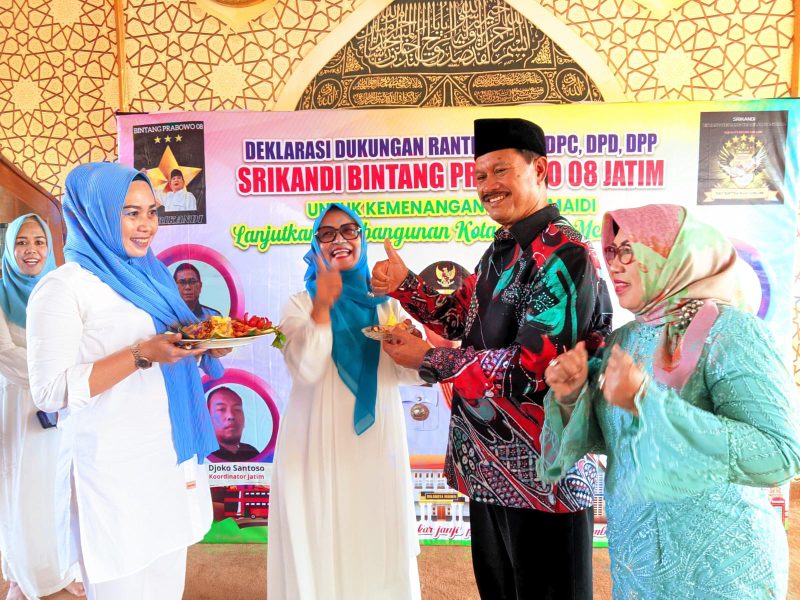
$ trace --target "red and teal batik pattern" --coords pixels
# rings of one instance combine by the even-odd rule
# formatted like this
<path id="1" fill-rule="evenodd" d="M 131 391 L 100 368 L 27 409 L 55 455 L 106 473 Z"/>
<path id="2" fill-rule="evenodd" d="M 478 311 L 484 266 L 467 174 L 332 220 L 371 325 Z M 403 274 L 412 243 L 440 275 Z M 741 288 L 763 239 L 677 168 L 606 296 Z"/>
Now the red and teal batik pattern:
<path id="1" fill-rule="evenodd" d="M 592 505 L 596 467 L 590 459 L 582 459 L 556 484 L 541 482 L 534 467 L 540 454 L 539 436 L 544 418 L 542 403 L 547 389 L 543 374 L 550 360 L 584 339 L 590 352 L 598 350 L 611 327 L 611 305 L 606 287 L 599 274 L 599 264 L 591 247 L 551 205 L 509 228 L 497 230 L 493 243 L 481 259 L 476 270 L 453 295 L 440 295 L 412 272 L 394 294 L 410 314 L 447 339 L 462 341 L 462 348 L 433 348 L 427 356 L 440 381 L 453 382 L 454 396 L 445 470 L 450 485 L 475 501 L 487 502 L 498 506 L 535 509 L 550 512 L 576 512 Z"/>

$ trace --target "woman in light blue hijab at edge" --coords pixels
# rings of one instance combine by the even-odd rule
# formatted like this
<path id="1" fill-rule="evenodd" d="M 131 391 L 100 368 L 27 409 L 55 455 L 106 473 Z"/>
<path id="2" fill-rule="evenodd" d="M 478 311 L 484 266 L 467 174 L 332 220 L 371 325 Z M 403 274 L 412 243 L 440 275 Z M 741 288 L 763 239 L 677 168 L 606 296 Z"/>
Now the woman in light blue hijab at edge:
<path id="1" fill-rule="evenodd" d="M 387 322 L 392 313 L 399 322 L 407 317 L 395 299 L 371 297 L 364 225 L 356 214 L 344 205 L 333 203 L 325 208 L 314 223 L 311 250 L 303 257 L 308 266 L 305 277 L 306 291 L 293 295 L 286 304 L 280 326 L 287 338 L 283 357 L 294 382 L 281 421 L 276 448 L 270 499 L 270 545 L 268 553 L 268 598 L 303 598 L 307 600 L 345 600 L 380 597 L 385 600 L 414 600 L 421 598 L 416 557 L 419 552 L 403 406 L 399 388 L 400 383 L 420 383 L 417 372 L 399 367 L 382 353 L 380 343 L 363 336 L 362 328 Z M 364 529 L 363 514 L 370 514 L 382 527 Z M 373 490 L 380 490 L 380 502 L 375 503 Z"/>
<path id="2" fill-rule="evenodd" d="M 54 494 L 54 481 L 61 433 L 54 429 L 44 430 L 36 418 L 28 381 L 27 353 L 25 339 L 26 313 L 29 296 L 37 282 L 55 266 L 49 229 L 40 217 L 32 213 L 20 216 L 9 224 L 6 230 L 0 281 L 0 466 L 0 543 L 3 576 L 9 581 L 9 598 L 37 598 L 64 589 L 76 595 L 82 594 L 83 586 L 74 581 L 80 574 L 77 563 L 59 553 L 55 516 L 59 499 Z M 67 499 L 63 499 L 63 511 L 67 508 Z"/>
<path id="3" fill-rule="evenodd" d="M 178 293 L 169 271 L 154 255 L 149 246 L 158 228 L 155 196 L 146 175 L 117 163 L 92 163 L 77 167 L 68 175 L 63 207 L 67 226 L 66 264 L 44 278 L 30 298 L 28 335 L 33 399 L 37 406 L 48 411 L 65 409 L 64 431 L 72 440 L 70 477 L 74 507 L 69 529 L 81 552 L 81 564 L 89 600 L 115 600 L 133 589 L 144 589 L 144 597 L 181 598 L 184 586 L 186 547 L 203 537 L 212 520 L 206 470 L 198 466 L 218 445 L 207 410 L 195 357 L 204 351 L 183 349 L 175 344 L 178 334 L 163 333 L 172 325 L 197 321 Z M 200 363 L 213 378 L 223 373 L 218 360 L 205 355 Z M 216 357 L 230 350 L 209 352 Z"/>
<path id="4" fill-rule="evenodd" d="M 9 224 L 5 234 L 5 244 L 2 259 L 2 278 L 0 278 L 0 308 L 6 316 L 9 321 L 23 328 L 26 324 L 26 312 L 28 299 L 36 283 L 47 273 L 56 268 L 54 257 L 52 251 L 52 242 L 49 230 L 45 222 L 37 214 L 29 213 L 19 217 Z M 22 226 L 29 220 L 38 223 L 43 230 L 48 251 L 44 264 L 38 274 L 34 275 L 24 273 L 15 256 L 17 237 Z"/>

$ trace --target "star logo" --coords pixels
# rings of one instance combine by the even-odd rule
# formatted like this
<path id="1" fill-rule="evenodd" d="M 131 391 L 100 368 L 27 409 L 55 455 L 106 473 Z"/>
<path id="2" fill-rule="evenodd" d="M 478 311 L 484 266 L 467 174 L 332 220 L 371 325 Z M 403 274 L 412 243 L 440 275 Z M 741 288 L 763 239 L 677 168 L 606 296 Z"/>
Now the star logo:
<path id="1" fill-rule="evenodd" d="M 190 183 L 202 170 L 201 168 L 179 165 L 172 151 L 170 146 L 167 146 L 161 158 L 158 167 L 147 169 L 146 173 L 152 183 L 154 188 L 169 192 L 169 179 L 171 171 L 178 168 L 183 174 L 186 188 Z"/>

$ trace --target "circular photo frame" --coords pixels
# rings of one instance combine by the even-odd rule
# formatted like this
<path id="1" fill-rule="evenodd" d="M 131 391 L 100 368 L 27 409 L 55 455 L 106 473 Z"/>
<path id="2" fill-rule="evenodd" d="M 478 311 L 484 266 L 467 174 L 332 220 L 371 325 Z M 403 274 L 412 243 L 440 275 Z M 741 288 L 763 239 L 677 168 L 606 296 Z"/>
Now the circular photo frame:
<path id="1" fill-rule="evenodd" d="M 221 387 L 227 387 L 236 391 L 237 387 L 245 388 L 250 391 L 264 403 L 269 414 L 272 429 L 269 434 L 267 443 L 258 455 L 245 462 L 270 462 L 276 445 L 280 419 L 280 414 L 269 390 L 268 384 L 263 380 L 250 372 L 239 369 L 225 369 L 221 378 L 213 379 L 208 376 L 203 377 L 203 388 L 207 398 L 209 392 Z M 209 454 L 208 459 L 212 462 L 229 462 Z"/>
<path id="2" fill-rule="evenodd" d="M 227 288 L 230 300 L 229 316 L 240 317 L 245 313 L 245 301 L 243 287 L 233 266 L 227 258 L 217 251 L 206 246 L 195 244 L 180 244 L 164 249 L 156 257 L 169 267 L 177 263 L 188 262 L 199 262 L 207 265 L 219 273 Z"/>

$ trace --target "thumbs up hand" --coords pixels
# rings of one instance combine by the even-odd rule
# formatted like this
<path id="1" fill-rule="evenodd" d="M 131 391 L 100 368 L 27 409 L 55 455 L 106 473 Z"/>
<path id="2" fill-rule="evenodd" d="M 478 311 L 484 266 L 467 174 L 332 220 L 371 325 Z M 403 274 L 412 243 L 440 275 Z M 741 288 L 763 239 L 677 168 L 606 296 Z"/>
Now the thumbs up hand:
<path id="1" fill-rule="evenodd" d="M 384 240 L 384 246 L 388 259 L 377 262 L 374 267 L 372 273 L 372 290 L 375 295 L 385 295 L 395 291 L 407 276 L 409 271 L 397 252 L 392 245 L 388 238 Z"/>

